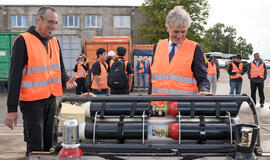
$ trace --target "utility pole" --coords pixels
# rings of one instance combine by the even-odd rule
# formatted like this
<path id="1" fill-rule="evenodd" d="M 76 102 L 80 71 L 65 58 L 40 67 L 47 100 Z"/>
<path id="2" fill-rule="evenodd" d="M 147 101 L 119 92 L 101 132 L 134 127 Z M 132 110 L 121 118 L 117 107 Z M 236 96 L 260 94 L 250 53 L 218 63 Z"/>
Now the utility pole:
<path id="1" fill-rule="evenodd" d="M 229 38 L 229 46 L 228 44 L 229 48 L 229 55 L 230 53 L 230 35 Z"/>

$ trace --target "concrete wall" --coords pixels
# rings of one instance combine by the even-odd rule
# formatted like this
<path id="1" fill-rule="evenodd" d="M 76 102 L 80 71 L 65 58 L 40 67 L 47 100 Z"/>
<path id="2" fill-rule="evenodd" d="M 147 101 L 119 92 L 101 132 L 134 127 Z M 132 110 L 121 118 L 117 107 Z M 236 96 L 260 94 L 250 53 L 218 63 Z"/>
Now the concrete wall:
<path id="1" fill-rule="evenodd" d="M 141 13 L 138 9 L 138 7 L 118 7 L 112 6 L 114 7 L 90 6 L 53 6 L 57 10 L 58 18 L 58 25 L 55 34 L 73 34 L 81 35 L 88 40 L 90 40 L 92 36 L 131 36 L 136 37 L 131 34 L 136 34 L 136 29 L 139 25 L 143 17 Z M 1 28 L 1 32 L 23 32 L 27 30 L 27 28 L 11 28 L 11 15 L 28 15 L 28 24 L 29 26 L 33 24 L 33 16 L 40 7 L 41 6 L 2 6 L 0 10 L 0 22 L 3 22 Z M 80 24 L 79 28 L 62 28 L 62 15 L 80 15 Z M 85 28 L 85 15 L 102 15 L 102 28 Z M 113 28 L 113 16 L 117 15 L 122 16 L 130 16 L 131 28 Z M 5 12 L 5 14 L 1 13 Z"/>

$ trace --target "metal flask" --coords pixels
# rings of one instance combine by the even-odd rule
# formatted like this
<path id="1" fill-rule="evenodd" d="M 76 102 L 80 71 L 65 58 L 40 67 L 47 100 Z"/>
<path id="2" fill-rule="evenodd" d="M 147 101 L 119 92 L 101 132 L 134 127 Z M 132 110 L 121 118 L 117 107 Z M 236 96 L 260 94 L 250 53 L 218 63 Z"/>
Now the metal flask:
<path id="1" fill-rule="evenodd" d="M 71 116 L 71 117 L 68 118 L 70 119 L 65 120 L 63 127 L 63 144 L 71 147 L 72 146 L 80 143 L 78 141 L 79 137 L 78 139 L 79 131 L 79 126 L 77 120 L 75 119 Z"/>

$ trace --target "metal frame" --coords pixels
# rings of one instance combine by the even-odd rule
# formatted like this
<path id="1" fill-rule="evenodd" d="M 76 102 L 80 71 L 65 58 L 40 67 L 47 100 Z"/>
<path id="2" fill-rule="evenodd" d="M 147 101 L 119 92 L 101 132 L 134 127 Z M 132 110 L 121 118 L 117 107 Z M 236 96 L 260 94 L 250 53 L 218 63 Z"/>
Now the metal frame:
<path id="1" fill-rule="evenodd" d="M 191 154 L 195 154 L 201 157 L 210 156 L 224 156 L 233 154 L 236 150 L 236 146 L 232 140 L 232 125 L 229 121 L 230 128 L 231 144 L 215 144 L 211 145 L 207 144 L 181 144 L 181 130 L 180 126 L 181 116 L 180 112 L 178 112 L 179 134 L 179 139 L 178 144 L 173 145 L 169 144 L 163 145 L 153 144 L 149 145 L 144 143 L 144 124 L 143 125 L 143 133 L 142 144 L 95 144 L 95 138 L 93 138 L 93 144 L 81 144 L 80 148 L 83 150 L 84 154 L 101 153 L 99 154 L 106 155 L 116 156 L 125 155 L 132 155 L 149 156 L 158 154 L 160 156 L 162 155 L 167 156 L 176 156 L 175 153 L 181 156 L 183 156 Z M 239 102 L 239 110 L 242 103 L 247 102 L 252 111 L 255 124 L 259 126 L 259 120 L 256 112 L 254 103 L 250 97 L 246 95 L 236 95 L 232 96 L 228 95 L 202 96 L 173 95 L 167 96 L 136 96 L 130 95 L 126 96 L 120 95 L 122 96 L 104 96 L 90 97 L 68 96 L 64 96 L 59 102 L 56 117 L 60 112 L 62 102 L 70 101 L 72 102 L 76 101 L 85 102 L 89 101 L 96 102 L 139 102 L 162 101 L 167 101 L 190 102 Z M 260 132 L 256 143 L 258 148 L 260 146 Z M 56 120 L 54 128 L 57 128 L 59 122 Z M 231 121 L 230 113 L 227 113 L 226 116 Z M 142 116 L 144 123 L 145 119 L 145 111 Z M 54 139 L 54 144 L 58 144 L 57 139 Z M 54 138 L 58 134 L 54 133 Z M 95 122 L 96 120 L 97 112 L 95 116 Z M 176 152 L 172 150 L 177 150 Z"/>
<path id="2" fill-rule="evenodd" d="M 144 144 L 144 133 L 145 119 L 145 111 L 144 111 L 142 116 L 143 120 L 142 134 L 142 144 Z"/>
<path id="3" fill-rule="evenodd" d="M 230 135 L 230 139 L 231 145 L 233 140 L 232 130 L 231 117 L 230 112 L 227 111 L 226 114 L 227 112 L 227 116 L 229 121 Z"/>

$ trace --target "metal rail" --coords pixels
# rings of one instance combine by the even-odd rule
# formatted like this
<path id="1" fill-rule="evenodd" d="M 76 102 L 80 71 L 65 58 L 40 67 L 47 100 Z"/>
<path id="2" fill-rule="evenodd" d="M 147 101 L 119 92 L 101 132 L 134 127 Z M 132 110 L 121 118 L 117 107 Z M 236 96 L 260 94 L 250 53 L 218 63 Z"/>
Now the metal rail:
<path id="1" fill-rule="evenodd" d="M 175 95 L 161 96 L 139 95 L 140 96 L 134 95 L 108 96 L 86 97 L 82 97 L 72 95 L 74 96 L 65 96 L 59 101 L 56 115 L 58 116 L 60 112 L 61 108 L 61 103 L 69 101 L 72 102 L 80 101 L 81 102 L 86 102 L 90 101 L 95 102 L 139 102 L 162 101 L 167 101 L 190 102 L 238 102 L 240 107 L 243 102 L 247 102 L 253 114 L 254 123 L 259 126 L 259 120 L 255 108 L 254 102 L 249 96 L 245 95 L 233 95 L 235 96 L 227 95 L 221 95 L 207 96 L 197 95 L 193 96 L 187 95 Z M 221 145 L 217 145 L 210 153 L 215 152 L 221 146 L 226 152 L 234 150 L 234 145 L 229 145 L 225 147 Z M 54 144 L 58 144 L 57 137 L 57 133 L 58 121 L 59 120 L 55 119 L 54 128 Z M 178 144 L 179 146 L 175 148 L 183 151 L 191 152 L 189 145 L 184 145 Z M 87 147 L 94 148 L 98 150 L 99 149 L 94 147 L 102 146 L 100 143 L 98 146 L 94 146 L 90 144 L 81 144 L 81 148 Z M 198 148 L 197 149 L 202 151 L 206 153 L 205 147 L 206 148 L 211 146 L 201 145 L 194 148 Z M 153 145 L 150 147 L 158 153 L 160 152 L 163 153 L 159 145 L 156 149 Z M 260 147 L 260 131 L 259 134 L 258 132 L 257 147 Z M 145 148 L 142 145 L 143 151 L 148 151 L 144 149 L 149 149 L 149 146 Z M 114 143 L 114 148 L 111 149 L 117 149 Z M 136 146 L 132 145 L 131 148 Z M 226 147 L 230 147 L 227 150 Z M 138 150 L 135 149 L 137 153 Z M 166 145 L 169 147 L 170 145 Z"/>
<path id="2" fill-rule="evenodd" d="M 246 101 L 249 102 L 250 98 L 249 96 L 243 95 L 245 96 L 237 95 L 232 96 L 230 95 L 216 95 L 212 96 L 194 95 L 193 96 L 187 95 L 165 95 L 161 96 L 153 95 L 138 95 L 140 96 L 134 95 L 123 95 L 119 96 L 115 95 L 106 96 L 88 97 L 83 97 L 75 95 L 71 95 L 73 96 L 65 96 L 59 101 L 61 102 L 72 101 L 89 102 L 87 101 L 98 102 L 140 102 L 161 101 L 168 101 L 189 102 L 242 102 Z"/>

